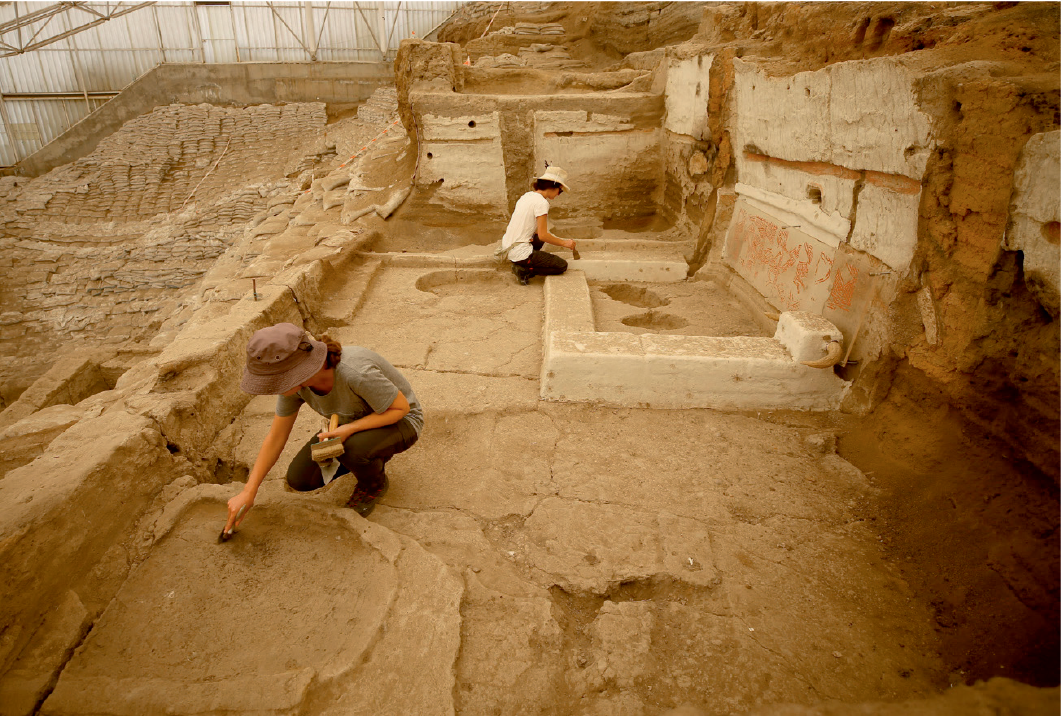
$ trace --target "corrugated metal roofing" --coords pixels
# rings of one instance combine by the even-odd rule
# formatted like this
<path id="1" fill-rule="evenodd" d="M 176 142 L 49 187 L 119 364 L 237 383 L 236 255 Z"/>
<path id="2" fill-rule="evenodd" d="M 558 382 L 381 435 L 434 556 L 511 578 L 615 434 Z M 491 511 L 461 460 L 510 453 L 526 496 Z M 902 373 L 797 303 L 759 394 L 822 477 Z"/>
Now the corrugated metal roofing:
<path id="1" fill-rule="evenodd" d="M 393 61 L 400 41 L 413 35 L 422 37 L 452 14 L 464 2 L 264 2 L 260 0 L 252 2 L 160 2 L 128 13 L 23 53 L 0 56 L 0 165 L 10 166 L 40 148 L 108 99 L 84 94 L 116 92 L 161 63 L 299 62 L 320 61 Z M 99 18 L 87 10 L 71 7 L 0 35 L 0 54 L 27 47 L 78 28 Z M 55 7 L 55 3 L 15 2 L 0 5 L 0 25 Z M 86 7 L 103 15 L 135 6 L 136 1 L 124 3 L 82 3 Z"/>

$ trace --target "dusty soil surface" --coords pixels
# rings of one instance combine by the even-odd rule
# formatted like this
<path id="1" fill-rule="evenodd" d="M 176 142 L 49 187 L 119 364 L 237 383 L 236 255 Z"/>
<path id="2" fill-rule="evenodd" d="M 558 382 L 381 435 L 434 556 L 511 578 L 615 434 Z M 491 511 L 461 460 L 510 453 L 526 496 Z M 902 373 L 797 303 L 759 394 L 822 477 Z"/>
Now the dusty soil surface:
<path id="1" fill-rule="evenodd" d="M 588 713 L 623 702 L 652 714 L 685 703 L 716 704 L 717 714 L 778 701 L 890 699 L 930 693 L 946 683 L 946 672 L 936 657 L 930 615 L 882 558 L 881 546 L 872 528 L 873 488 L 863 475 L 829 451 L 829 425 L 786 424 L 708 411 L 648 411 L 542 404 L 534 399 L 534 382 L 522 377 L 496 377 L 499 350 L 469 351 L 460 368 L 440 363 L 436 370 L 413 370 L 405 335 L 372 338 L 373 346 L 403 363 L 432 416 L 418 445 L 390 463 L 391 489 L 370 520 L 411 537 L 468 579 L 460 614 L 462 646 L 456 674 L 458 714 L 512 713 L 530 707 L 542 713 Z M 353 331 L 390 311 L 391 301 L 369 299 Z M 413 283 L 412 271 L 403 270 L 377 290 L 402 305 L 395 285 Z M 353 486 L 342 482 L 319 497 L 298 496 L 304 501 L 340 502 Z M 464 319 L 454 315 L 448 325 L 434 325 L 432 336 L 461 331 Z M 513 365 L 520 360 L 518 343 L 507 349 Z M 463 378 L 456 390 L 440 381 Z M 463 403 L 474 413 L 450 410 Z"/>
<path id="2" fill-rule="evenodd" d="M 457 273 L 450 271 L 426 271 L 422 269 L 387 269 L 373 283 L 364 305 L 348 326 L 332 330 L 331 334 L 341 342 L 358 344 L 384 354 L 395 366 L 445 372 L 519 377 L 536 380 L 541 360 L 541 289 L 520 286 L 510 274 L 492 270 Z"/>
<path id="3" fill-rule="evenodd" d="M 469 578 L 461 613 L 462 654 L 457 666 L 458 713 L 507 713 L 530 704 L 547 713 L 569 713 L 575 704 L 642 703 L 649 713 L 684 703 L 724 703 L 732 710 L 770 702 L 903 697 L 927 693 L 947 683 L 946 667 L 937 659 L 929 611 L 917 602 L 885 561 L 873 525 L 875 489 L 863 475 L 832 453 L 836 425 L 827 417 L 794 416 L 795 423 L 705 411 L 643 411 L 543 404 L 536 401 L 542 295 L 540 286 L 520 287 L 509 274 L 489 270 L 459 273 L 421 268 L 383 268 L 373 281 L 361 307 L 333 336 L 376 349 L 406 371 L 431 415 L 419 444 L 390 463 L 391 489 L 371 520 L 409 536 Z M 238 422 L 241 461 L 250 461 L 270 418 L 266 398 Z M 353 485 L 341 477 L 319 496 L 298 499 L 340 505 Z M 267 484 L 280 489 L 283 470 L 274 470 Z"/>
<path id="4" fill-rule="evenodd" d="M 291 506 L 283 510 L 262 509 L 231 543 L 219 544 L 217 523 L 225 516 L 223 504 L 200 502 L 184 513 L 180 521 L 125 584 L 94 630 L 92 638 L 64 673 L 62 688 L 55 692 L 51 709 L 72 698 L 81 711 L 105 710 L 114 706 L 108 697 L 94 703 L 96 694 L 115 698 L 114 686 L 152 684 L 137 702 L 144 711 L 198 712 L 220 695 L 223 704 L 240 688 L 261 690 L 244 698 L 244 704 L 271 707 L 298 702 L 298 690 L 291 687 L 316 672 L 336 671 L 361 658 L 376 624 L 383 618 L 396 581 L 385 559 L 340 522 Z M 281 641 L 287 648 L 274 648 Z"/>

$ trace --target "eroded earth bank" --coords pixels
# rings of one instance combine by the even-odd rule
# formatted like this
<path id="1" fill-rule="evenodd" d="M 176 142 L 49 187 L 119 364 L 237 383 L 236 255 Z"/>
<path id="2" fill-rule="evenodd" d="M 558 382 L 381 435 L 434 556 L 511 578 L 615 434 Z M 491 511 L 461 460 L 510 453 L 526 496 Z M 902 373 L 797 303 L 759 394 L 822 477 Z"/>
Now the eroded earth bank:
<path id="1" fill-rule="evenodd" d="M 81 158 L 41 175 L 0 178 L 0 573 L 0 714 L 532 714 L 1053 714 L 1058 712 L 1059 50 L 1057 4 L 469 3 L 426 41 L 403 42 L 394 83 L 354 111 L 316 101 L 246 107 L 168 104 L 127 122 Z M 219 545 L 226 500 L 241 488 L 272 418 L 275 400 L 239 391 L 246 341 L 255 330 L 284 320 L 382 353 L 408 377 L 426 410 L 422 440 L 387 466 L 392 487 L 368 520 L 343 507 L 354 486 L 347 474 L 312 495 L 291 492 L 283 478 L 288 459 L 322 424 L 306 411 L 242 528 Z M 581 256 L 565 275 L 520 285 L 492 256 L 514 202 L 548 163 L 567 169 L 572 187 L 549 212 L 556 234 L 577 239 Z"/>

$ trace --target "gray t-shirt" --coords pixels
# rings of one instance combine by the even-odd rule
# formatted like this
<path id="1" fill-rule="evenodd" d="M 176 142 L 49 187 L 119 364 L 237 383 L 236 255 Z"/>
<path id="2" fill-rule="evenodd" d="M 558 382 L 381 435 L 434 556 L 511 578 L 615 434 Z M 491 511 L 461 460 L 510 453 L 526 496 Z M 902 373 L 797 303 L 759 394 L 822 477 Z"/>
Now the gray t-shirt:
<path id="1" fill-rule="evenodd" d="M 302 388 L 293 396 L 278 396 L 275 414 L 282 417 L 293 415 L 304 402 L 322 416 L 329 417 L 333 414 L 339 414 L 339 425 L 346 424 L 372 413 L 383 413 L 392 405 L 400 390 L 410 404 L 410 410 L 404 419 L 410 423 L 419 435 L 423 425 L 422 408 L 411 386 L 404 376 L 385 359 L 373 351 L 357 346 L 342 346 L 342 359 L 335 370 L 335 385 L 327 395 L 318 395 L 308 388 Z"/>

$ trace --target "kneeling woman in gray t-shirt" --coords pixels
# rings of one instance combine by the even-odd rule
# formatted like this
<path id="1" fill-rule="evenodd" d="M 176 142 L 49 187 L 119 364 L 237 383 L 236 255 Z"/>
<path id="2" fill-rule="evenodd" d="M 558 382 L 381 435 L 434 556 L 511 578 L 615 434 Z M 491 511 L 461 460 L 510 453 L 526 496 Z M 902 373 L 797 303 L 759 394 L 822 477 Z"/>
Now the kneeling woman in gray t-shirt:
<path id="1" fill-rule="evenodd" d="M 340 437 L 345 452 L 337 458 L 340 466 L 357 476 L 357 486 L 347 505 L 367 517 L 388 486 L 384 465 L 394 455 L 410 448 L 417 440 L 424 421 L 421 406 L 407 379 L 386 360 L 372 351 L 356 346 L 342 347 L 325 335 L 319 341 L 294 324 L 282 323 L 255 332 L 247 345 L 247 359 L 241 384 L 242 390 L 255 395 L 278 395 L 276 413 L 243 490 L 228 502 L 229 515 L 225 530 L 234 529 L 253 503 L 260 484 L 278 459 L 288 439 L 301 405 L 305 403 L 322 416 L 339 415 L 339 427 L 333 432 L 323 431 L 306 443 L 288 466 L 287 481 L 295 490 L 306 491 L 321 488 L 326 482 L 319 465 L 311 459 L 311 446 L 318 441 Z"/>

